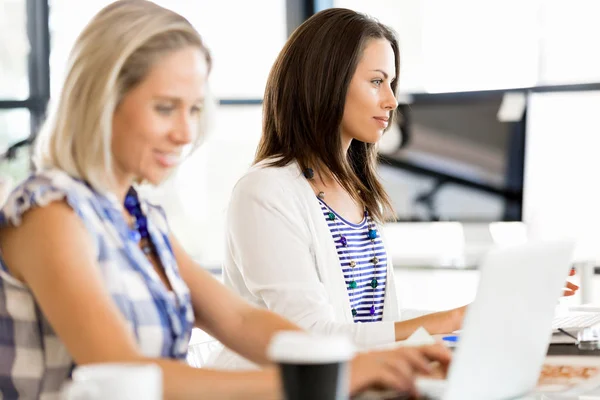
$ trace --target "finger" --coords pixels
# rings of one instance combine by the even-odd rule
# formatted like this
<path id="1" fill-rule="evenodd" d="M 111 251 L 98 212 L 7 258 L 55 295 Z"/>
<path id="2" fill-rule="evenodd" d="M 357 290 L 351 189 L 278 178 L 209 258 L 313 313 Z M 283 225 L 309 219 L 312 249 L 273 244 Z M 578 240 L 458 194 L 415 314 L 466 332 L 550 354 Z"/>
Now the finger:
<path id="1" fill-rule="evenodd" d="M 569 272 L 569 276 L 572 276 L 576 274 L 576 269 L 573 267 L 572 266 Z"/>
<path id="2" fill-rule="evenodd" d="M 413 369 L 419 372 L 426 374 L 430 374 L 432 371 L 432 367 L 430 366 L 431 360 L 423 354 L 419 348 L 404 348 L 403 351 L 404 358 L 410 365 Z"/>
<path id="3" fill-rule="evenodd" d="M 441 344 L 435 344 L 433 345 L 423 346 L 418 348 L 425 357 L 432 361 L 439 361 L 441 364 L 446 365 L 450 363 L 452 356 L 451 351 L 445 346 Z"/>
<path id="4" fill-rule="evenodd" d="M 575 292 L 567 289 L 566 288 L 563 292 L 563 297 L 567 297 L 572 296 L 576 293 Z"/>
<path id="5" fill-rule="evenodd" d="M 415 371 L 415 363 L 419 363 L 413 359 L 417 358 L 414 351 L 408 351 L 403 353 L 403 357 L 398 357 L 395 355 L 391 355 L 386 358 L 386 363 L 390 368 L 394 369 L 396 373 L 400 376 L 406 377 L 412 381 L 414 379 Z M 423 365 L 425 363 L 422 361 Z"/>
<path id="6" fill-rule="evenodd" d="M 404 392 L 408 392 L 412 394 L 416 394 L 416 390 L 413 371 L 406 361 L 401 359 L 390 358 L 388 359 L 382 360 L 383 370 L 381 374 L 382 380 L 381 384 L 385 385 L 387 387 Z"/>

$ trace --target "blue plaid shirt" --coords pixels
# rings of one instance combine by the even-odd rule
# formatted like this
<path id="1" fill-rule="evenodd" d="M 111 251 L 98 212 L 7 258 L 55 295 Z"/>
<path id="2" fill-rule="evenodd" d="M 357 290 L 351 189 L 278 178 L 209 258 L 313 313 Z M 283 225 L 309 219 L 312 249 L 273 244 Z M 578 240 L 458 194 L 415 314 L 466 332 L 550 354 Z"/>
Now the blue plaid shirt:
<path id="1" fill-rule="evenodd" d="M 142 200 L 142 209 L 147 217 L 150 236 L 173 290 L 169 292 L 138 245 L 129 238 L 129 229 L 122 213 L 122 207 L 116 199 L 97 193 L 84 183 L 56 170 L 50 170 L 33 175 L 14 190 L 0 212 L 0 227 L 20 224 L 23 214 L 32 207 L 42 207 L 54 201 L 65 200 L 83 221 L 95 247 L 97 264 L 103 278 L 103 282 L 126 320 L 131 333 L 136 338 L 140 351 L 148 357 L 160 357 L 185 360 L 194 319 L 189 290 L 180 275 L 168 238 L 168 226 L 163 210 Z M 45 318 L 28 287 L 10 275 L 0 255 L 0 399 L 56 399 L 62 385 L 70 376 L 74 363 L 70 355 Z"/>

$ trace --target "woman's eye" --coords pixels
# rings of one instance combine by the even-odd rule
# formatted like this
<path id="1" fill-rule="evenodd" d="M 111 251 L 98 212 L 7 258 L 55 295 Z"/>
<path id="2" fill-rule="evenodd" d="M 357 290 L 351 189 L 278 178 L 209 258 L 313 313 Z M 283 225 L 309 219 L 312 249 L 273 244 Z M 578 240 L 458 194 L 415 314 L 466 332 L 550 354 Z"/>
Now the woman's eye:
<path id="1" fill-rule="evenodd" d="M 203 108 L 202 106 L 193 106 L 191 109 L 191 115 L 197 115 L 201 113 Z"/>
<path id="2" fill-rule="evenodd" d="M 169 106 L 159 106 L 155 107 L 155 109 L 157 112 L 163 115 L 170 115 L 170 114 L 173 110 L 173 108 Z"/>

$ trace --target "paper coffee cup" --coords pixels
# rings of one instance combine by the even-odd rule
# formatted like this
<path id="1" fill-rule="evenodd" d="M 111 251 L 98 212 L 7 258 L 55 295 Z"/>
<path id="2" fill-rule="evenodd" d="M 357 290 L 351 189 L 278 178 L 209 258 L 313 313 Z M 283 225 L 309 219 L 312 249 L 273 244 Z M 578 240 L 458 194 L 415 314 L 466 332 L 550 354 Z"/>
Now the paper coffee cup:
<path id="1" fill-rule="evenodd" d="M 276 334 L 273 338 L 268 349 L 268 355 L 271 360 L 279 365 L 284 393 L 286 400 L 310 399 L 315 400 L 340 400 L 349 398 L 349 370 L 348 365 L 355 352 L 352 342 L 344 335 L 326 336 L 294 331 L 287 331 Z"/>

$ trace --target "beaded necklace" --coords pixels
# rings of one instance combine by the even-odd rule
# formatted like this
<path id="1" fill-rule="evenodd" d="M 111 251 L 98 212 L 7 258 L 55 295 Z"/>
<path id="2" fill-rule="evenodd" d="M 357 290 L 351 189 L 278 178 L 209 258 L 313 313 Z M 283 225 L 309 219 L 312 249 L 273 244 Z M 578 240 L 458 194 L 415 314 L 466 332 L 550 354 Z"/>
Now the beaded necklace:
<path id="1" fill-rule="evenodd" d="M 134 219 L 134 223 L 129 232 L 129 237 L 135 242 L 141 245 L 142 251 L 148 256 L 152 253 L 152 249 L 150 237 L 148 230 L 148 225 L 147 218 L 142 211 L 140 202 L 137 193 L 133 187 L 129 189 L 129 190 L 125 198 L 124 205 L 127 211 Z"/>
<path id="2" fill-rule="evenodd" d="M 365 206 L 364 215 L 368 226 L 367 237 L 371 241 L 372 249 L 372 257 L 369 261 L 373 264 L 373 277 L 369 283 L 373 291 L 372 305 L 369 311 L 371 316 L 374 317 L 376 312 L 375 307 L 375 293 L 374 289 L 378 287 L 377 272 L 377 267 L 380 259 L 376 256 L 375 241 L 378 236 L 376 226 Z M 348 238 L 342 235 L 342 226 L 340 220 L 328 205 L 324 203 L 328 210 L 327 219 L 335 223 L 338 239 L 336 241 L 340 243 L 343 248 L 348 247 Z M 357 262 L 353 259 L 351 254 L 343 251 L 344 261 L 348 262 L 352 272 L 352 279 L 348 285 L 348 289 L 356 289 L 358 286 L 355 275 L 355 269 Z M 304 173 L 305 177 L 310 181 L 314 178 L 314 173 L 312 169 L 308 168 Z M 325 193 L 321 190 L 316 197 L 323 201 L 325 197 Z M 351 309 L 353 317 L 358 316 L 358 311 L 354 308 Z"/>
<path id="3" fill-rule="evenodd" d="M 134 263 L 135 269 L 142 275 L 147 286 L 157 307 L 161 308 L 168 319 L 172 328 L 172 339 L 173 339 L 171 351 L 174 355 L 178 350 L 182 336 L 189 343 L 189 336 L 184 335 L 185 332 L 191 332 L 192 324 L 189 317 L 193 312 L 191 303 L 188 299 L 181 297 L 173 290 L 173 297 L 163 296 L 167 289 L 164 284 L 157 284 L 150 275 L 147 269 L 143 268 L 140 264 Z M 153 246 L 148 228 L 148 220 L 142 209 L 141 203 L 137 192 L 132 186 L 125 197 L 124 206 L 128 213 L 134 218 L 134 222 L 128 233 L 128 238 L 140 246 L 145 255 L 150 258 L 153 252 Z M 164 268 L 165 275 L 168 276 L 167 269 Z"/>

